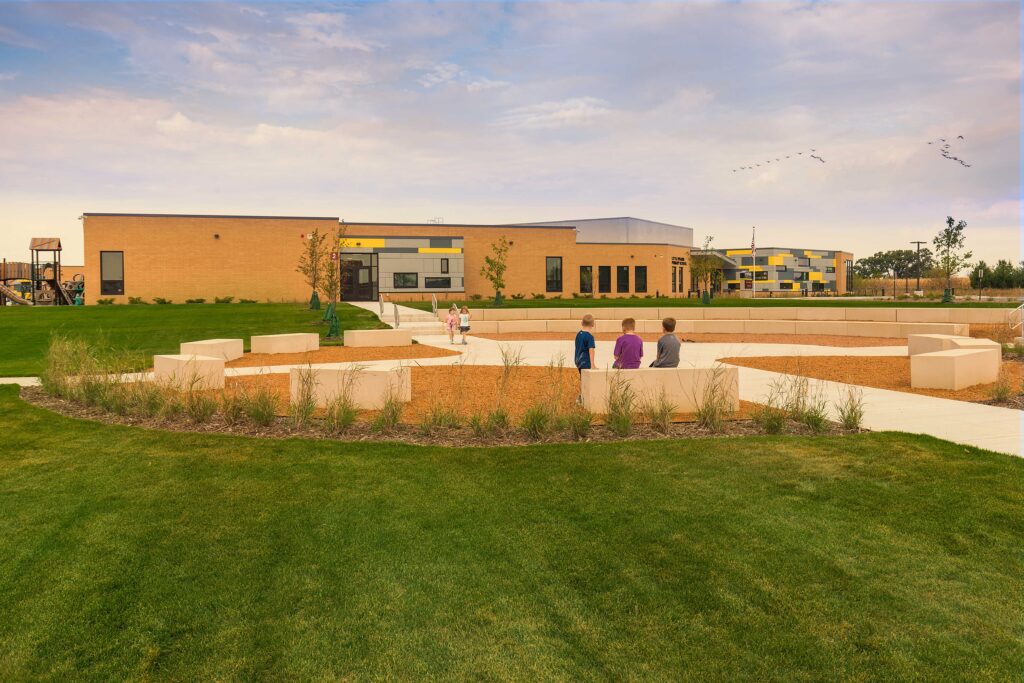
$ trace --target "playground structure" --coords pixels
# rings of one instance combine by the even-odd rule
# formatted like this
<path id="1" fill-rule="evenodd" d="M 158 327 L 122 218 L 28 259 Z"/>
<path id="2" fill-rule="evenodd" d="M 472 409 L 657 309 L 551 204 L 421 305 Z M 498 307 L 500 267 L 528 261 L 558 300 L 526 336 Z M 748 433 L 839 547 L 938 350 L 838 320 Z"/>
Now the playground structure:
<path id="1" fill-rule="evenodd" d="M 84 276 L 79 274 L 66 281 L 62 280 L 61 261 L 62 246 L 59 238 L 32 238 L 30 242 L 30 263 L 0 261 L 0 306 L 10 303 L 17 305 L 82 305 L 84 298 Z"/>

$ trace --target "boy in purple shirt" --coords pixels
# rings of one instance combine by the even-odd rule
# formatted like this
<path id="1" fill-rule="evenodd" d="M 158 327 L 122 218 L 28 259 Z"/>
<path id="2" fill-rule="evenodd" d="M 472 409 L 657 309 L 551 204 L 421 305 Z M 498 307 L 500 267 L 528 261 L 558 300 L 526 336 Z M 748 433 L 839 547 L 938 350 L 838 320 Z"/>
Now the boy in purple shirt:
<path id="1" fill-rule="evenodd" d="M 623 334 L 616 340 L 613 352 L 615 360 L 613 367 L 619 369 L 639 369 L 643 351 L 643 343 L 641 338 L 635 334 L 635 319 L 627 318 L 622 321 Z"/>

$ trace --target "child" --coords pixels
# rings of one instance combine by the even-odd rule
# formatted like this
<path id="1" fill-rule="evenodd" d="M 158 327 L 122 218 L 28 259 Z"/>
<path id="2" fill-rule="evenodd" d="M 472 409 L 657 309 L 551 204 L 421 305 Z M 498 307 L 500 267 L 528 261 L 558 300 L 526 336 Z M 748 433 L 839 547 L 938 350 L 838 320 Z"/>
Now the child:
<path id="1" fill-rule="evenodd" d="M 592 332 L 594 325 L 594 317 L 588 313 L 581 319 L 581 328 L 577 333 L 575 339 L 575 349 L 574 358 L 576 366 L 582 380 L 582 370 L 594 368 L 596 342 Z"/>
<path id="2" fill-rule="evenodd" d="M 455 331 L 459 322 L 458 309 L 453 303 L 449 309 L 445 320 L 445 324 L 451 344 L 455 344 Z"/>
<path id="3" fill-rule="evenodd" d="M 459 315 L 459 327 L 462 337 L 462 344 L 467 345 L 466 335 L 469 330 L 470 332 L 470 314 L 467 306 L 463 305 Z"/>
<path id="4" fill-rule="evenodd" d="M 675 368 L 679 365 L 680 341 L 674 334 L 676 324 L 676 320 L 670 316 L 663 319 L 662 324 L 664 335 L 657 341 L 657 354 L 656 358 L 650 365 L 650 367 L 661 368 Z"/>
<path id="5" fill-rule="evenodd" d="M 638 369 L 643 355 L 643 343 L 640 337 L 635 334 L 635 319 L 627 318 L 622 321 L 622 328 L 623 334 L 617 339 L 613 350 L 614 362 L 613 367 L 619 369 Z"/>

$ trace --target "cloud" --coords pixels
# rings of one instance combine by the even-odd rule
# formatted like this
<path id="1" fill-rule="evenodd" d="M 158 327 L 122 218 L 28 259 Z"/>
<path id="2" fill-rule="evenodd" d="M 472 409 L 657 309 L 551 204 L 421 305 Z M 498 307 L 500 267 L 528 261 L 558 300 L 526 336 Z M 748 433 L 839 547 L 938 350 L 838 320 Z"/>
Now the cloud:
<path id="1" fill-rule="evenodd" d="M 16 47 L 30 49 L 40 49 L 40 43 L 37 41 L 7 26 L 0 25 L 0 43 L 10 45 Z"/>
<path id="2" fill-rule="evenodd" d="M 581 97 L 552 102 L 546 102 L 514 108 L 498 119 L 498 125 L 514 128 L 531 129 L 578 127 L 587 125 L 609 114 L 608 102 L 600 98 L 592 97 Z"/>
<path id="3" fill-rule="evenodd" d="M 494 80 L 482 77 L 467 84 L 466 89 L 470 92 L 477 92 L 508 87 L 510 84 L 508 81 Z"/>
<path id="4" fill-rule="evenodd" d="M 442 63 L 433 66 L 427 72 L 417 79 L 418 83 L 425 88 L 429 88 L 446 83 L 450 82 L 466 74 L 457 64 L 449 63 Z"/>

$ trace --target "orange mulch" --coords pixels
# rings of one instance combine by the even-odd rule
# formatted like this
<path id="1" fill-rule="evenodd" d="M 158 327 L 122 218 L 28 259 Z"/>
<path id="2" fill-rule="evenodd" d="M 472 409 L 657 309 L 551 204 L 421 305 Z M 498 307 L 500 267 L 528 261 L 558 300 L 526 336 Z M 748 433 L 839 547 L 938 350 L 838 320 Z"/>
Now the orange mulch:
<path id="1" fill-rule="evenodd" d="M 502 388 L 502 368 L 495 366 L 452 365 L 442 366 L 412 367 L 412 400 L 404 405 L 401 422 L 416 424 L 437 404 L 450 408 L 464 419 L 478 413 L 487 413 L 500 404 L 506 408 L 513 422 L 517 422 L 528 407 L 539 401 L 551 401 L 563 412 L 573 408 L 579 391 L 579 373 L 573 368 L 555 368 L 523 366 L 513 370 L 504 388 Z M 286 414 L 289 401 L 289 375 L 282 373 L 255 376 L 227 377 L 225 383 L 225 392 L 233 393 L 259 386 L 268 387 L 278 395 L 278 414 Z M 735 419 L 749 418 L 753 405 L 742 401 L 740 410 Z M 696 418 L 692 415 L 679 413 L 673 418 L 678 422 L 691 422 Z M 363 419 L 372 416 L 373 411 L 364 411 Z"/>
<path id="2" fill-rule="evenodd" d="M 990 400 L 995 383 L 974 386 L 957 391 L 930 389 L 916 389 L 911 387 L 910 357 L 855 357 L 851 356 L 787 357 L 769 357 L 737 357 L 720 359 L 723 363 L 825 380 L 971 402 L 986 402 Z M 1020 390 L 1024 374 L 1024 364 L 1013 361 L 1003 361 L 1000 375 L 1016 393 Z"/>
<path id="3" fill-rule="evenodd" d="M 227 368 L 301 364 L 408 359 L 430 358 L 457 355 L 457 351 L 420 344 L 414 344 L 410 346 L 398 347 L 360 347 L 328 346 L 312 352 L 273 354 L 260 354 L 246 353 L 243 357 L 224 363 Z"/>
<path id="4" fill-rule="evenodd" d="M 702 343 L 799 344 L 840 347 L 906 346 L 907 340 L 899 338 L 854 337 L 830 335 L 809 335 L 718 333 L 687 333 L 678 336 L 684 341 Z M 575 333 L 541 332 L 520 332 L 522 333 L 478 334 L 472 336 L 501 341 L 559 340 L 572 341 Z M 615 341 L 620 333 L 595 333 L 595 339 L 602 341 Z M 639 336 L 646 342 L 655 342 L 663 335 L 659 333 L 640 333 Z"/>

